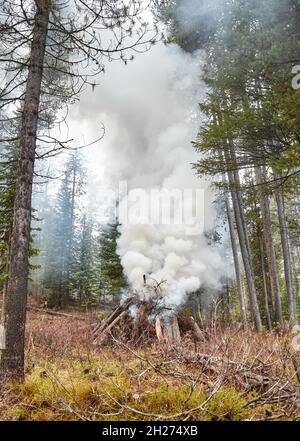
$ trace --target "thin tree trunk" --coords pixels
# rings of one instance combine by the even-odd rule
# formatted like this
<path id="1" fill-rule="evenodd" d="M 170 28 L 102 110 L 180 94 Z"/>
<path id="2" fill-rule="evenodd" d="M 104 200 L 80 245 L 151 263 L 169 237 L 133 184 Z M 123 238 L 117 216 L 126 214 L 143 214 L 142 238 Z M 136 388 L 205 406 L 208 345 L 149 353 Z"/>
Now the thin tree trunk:
<path id="1" fill-rule="evenodd" d="M 66 291 L 66 297 L 65 302 L 67 303 L 69 299 L 69 286 L 71 270 L 72 245 L 73 245 L 74 223 L 75 198 L 76 182 L 76 169 L 73 170 L 72 184 L 71 203 L 70 222 L 69 241 L 67 253 L 66 272 L 66 278 L 67 282 Z"/>
<path id="2" fill-rule="evenodd" d="M 292 244 L 292 240 L 290 236 L 290 253 L 292 265 L 292 269 L 291 269 L 293 276 L 293 290 L 295 294 L 295 300 L 296 312 L 297 310 L 297 293 L 300 292 L 298 279 L 297 274 L 297 266 L 295 256 L 296 253 L 297 257 L 297 262 L 300 262 L 300 257 L 298 252 L 297 251 L 297 247 L 294 247 Z"/>
<path id="3" fill-rule="evenodd" d="M 280 189 L 276 193 L 276 198 L 281 240 L 283 258 L 284 266 L 285 280 L 288 303 L 289 317 L 291 327 L 297 323 L 296 298 L 293 289 L 293 285 L 292 264 L 291 259 L 289 239 L 286 219 L 285 212 L 284 200 L 283 195 Z"/>
<path id="4" fill-rule="evenodd" d="M 261 332 L 262 326 L 261 319 L 257 297 L 257 293 L 255 285 L 253 267 L 247 230 L 246 231 L 246 226 L 241 197 L 237 188 L 240 184 L 239 180 L 238 173 L 228 171 L 229 184 L 231 185 L 232 189 L 231 193 L 236 223 L 240 246 L 249 292 L 252 314 L 256 330 Z"/>
<path id="5" fill-rule="evenodd" d="M 16 185 L 16 192 L 14 210 L 14 219 L 11 242 L 9 275 L 7 291 L 4 301 L 4 325 L 6 333 L 6 349 L 2 352 L 1 367 L 2 373 L 6 379 L 13 379 L 22 381 L 24 377 L 24 352 L 27 294 L 29 266 L 29 250 L 31 215 L 32 186 L 35 154 L 39 107 L 45 49 L 49 21 L 50 3 L 46 0 L 36 0 L 37 7 L 36 11 L 26 89 L 21 127 L 19 137 L 19 158 Z"/>
<path id="6" fill-rule="evenodd" d="M 277 264 L 271 229 L 271 225 L 270 204 L 268 196 L 260 186 L 259 191 L 259 198 L 261 214 L 263 237 L 267 259 L 267 264 L 272 294 L 274 301 L 274 318 L 275 322 L 279 323 L 281 327 L 284 327 L 284 323 L 282 313 L 282 309 Z M 261 167 L 256 167 L 255 170 L 256 180 L 259 185 L 262 185 L 266 182 L 265 169 Z"/>
<path id="7" fill-rule="evenodd" d="M 246 304 L 242 285 L 242 281 L 240 265 L 236 240 L 235 234 L 234 223 L 228 195 L 226 192 L 225 197 L 225 202 L 228 222 L 231 241 L 232 252 L 233 256 L 236 278 L 237 288 L 239 297 L 240 305 L 241 318 L 244 329 L 247 327 L 247 317 Z M 224 176 L 223 180 L 224 182 L 225 178 Z"/>
<path id="8" fill-rule="evenodd" d="M 264 251 L 264 249 L 262 241 L 259 241 L 260 260 L 262 276 L 263 278 L 263 283 L 264 297 L 265 303 L 266 319 L 268 331 L 272 329 L 272 324 L 269 305 L 269 299 L 267 282 L 265 266 Z"/>

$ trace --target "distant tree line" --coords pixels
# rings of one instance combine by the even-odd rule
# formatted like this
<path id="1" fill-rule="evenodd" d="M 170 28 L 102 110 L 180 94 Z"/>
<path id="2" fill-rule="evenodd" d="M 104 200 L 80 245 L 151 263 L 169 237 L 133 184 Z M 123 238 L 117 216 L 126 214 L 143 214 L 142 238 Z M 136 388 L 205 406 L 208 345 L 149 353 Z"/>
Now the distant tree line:
<path id="1" fill-rule="evenodd" d="M 33 224 L 38 230 L 34 236 L 34 246 L 41 251 L 31 259 L 36 268 L 31 273 L 30 292 L 34 294 L 47 302 L 47 306 L 63 308 L 69 305 L 85 307 L 98 305 L 102 300 L 118 301 L 122 293 L 122 289 L 126 287 L 126 280 L 117 251 L 117 240 L 119 236 L 119 225 L 117 219 L 112 219 L 110 224 L 100 225 L 86 207 L 83 200 L 86 192 L 86 172 L 79 152 L 74 152 L 68 157 L 56 195 L 50 197 L 46 190 L 34 192 L 34 203 L 36 211 L 36 220 Z"/>

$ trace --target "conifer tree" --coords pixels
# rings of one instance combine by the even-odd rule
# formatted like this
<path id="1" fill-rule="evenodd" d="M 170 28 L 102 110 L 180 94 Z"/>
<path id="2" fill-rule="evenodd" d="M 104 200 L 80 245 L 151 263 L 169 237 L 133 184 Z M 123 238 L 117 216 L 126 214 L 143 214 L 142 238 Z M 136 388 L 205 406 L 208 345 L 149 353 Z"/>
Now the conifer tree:
<path id="1" fill-rule="evenodd" d="M 124 275 L 119 255 L 117 253 L 117 240 L 120 235 L 119 228 L 120 224 L 117 222 L 103 226 L 100 231 L 99 242 L 100 249 L 99 252 L 100 265 L 99 278 L 99 287 L 100 295 L 110 295 L 119 298 L 123 290 L 127 285 L 126 277 Z"/>
<path id="2" fill-rule="evenodd" d="M 84 194 L 84 170 L 82 166 L 80 157 L 76 151 L 68 159 L 65 167 L 64 176 L 57 194 L 54 210 L 53 223 L 53 229 L 51 233 L 51 238 L 48 244 L 49 248 L 46 251 L 45 285 L 51 293 L 49 301 L 49 305 L 54 306 L 64 307 L 70 299 L 70 286 L 75 249 L 75 222 L 78 211 L 78 198 Z"/>

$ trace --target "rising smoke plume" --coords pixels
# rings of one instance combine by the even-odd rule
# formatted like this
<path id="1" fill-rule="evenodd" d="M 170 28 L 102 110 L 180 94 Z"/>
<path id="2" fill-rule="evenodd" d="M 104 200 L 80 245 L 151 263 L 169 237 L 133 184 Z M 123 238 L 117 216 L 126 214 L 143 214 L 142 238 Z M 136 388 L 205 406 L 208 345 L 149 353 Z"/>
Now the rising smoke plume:
<path id="1" fill-rule="evenodd" d="M 175 45 L 167 46 L 159 44 L 149 52 L 140 56 L 127 67 L 111 66 L 103 83 L 96 93 L 85 96 L 81 102 L 80 119 L 93 117 L 104 122 L 107 134 L 101 146 L 106 179 L 126 180 L 129 189 L 128 200 L 134 196 L 135 188 L 143 189 L 145 199 L 153 189 L 161 192 L 160 196 L 164 204 L 163 190 L 204 189 L 204 200 L 200 213 L 198 209 L 196 223 L 203 224 L 206 231 L 214 227 L 215 214 L 212 203 L 214 196 L 209 188 L 209 183 L 201 181 L 195 176 L 190 164 L 197 159 L 191 143 L 196 136 L 199 123 L 197 104 L 204 92 L 200 79 L 201 73 L 201 56 L 186 54 Z M 204 233 L 198 234 L 189 234 L 187 229 L 193 222 L 191 213 L 183 225 L 146 224 L 122 224 L 121 229 L 121 236 L 118 243 L 118 250 L 125 273 L 132 288 L 144 296 L 152 294 L 144 286 L 143 275 L 147 275 L 147 282 L 166 280 L 163 293 L 165 305 L 174 308 L 183 304 L 188 294 L 204 285 L 216 292 L 220 287 L 221 278 L 229 273 L 221 246 L 208 246 Z M 104 203 L 97 200 L 97 185 L 93 181 L 93 206 Z M 184 202 L 186 208 L 195 208 L 195 199 L 186 198 Z M 173 205 L 173 219 L 180 207 L 176 196 Z M 125 199 L 120 201 L 121 208 Z M 128 207 L 135 208 L 133 203 Z"/>

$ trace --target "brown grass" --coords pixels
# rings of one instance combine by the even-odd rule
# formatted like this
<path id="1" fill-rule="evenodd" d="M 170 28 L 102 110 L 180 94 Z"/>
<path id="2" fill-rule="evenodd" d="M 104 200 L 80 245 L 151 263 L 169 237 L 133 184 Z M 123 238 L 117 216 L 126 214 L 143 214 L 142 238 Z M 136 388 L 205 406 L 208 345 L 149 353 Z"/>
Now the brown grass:
<path id="1" fill-rule="evenodd" d="M 0 418 L 6 420 L 102 420 L 134 420 L 166 420 L 299 420 L 300 416 L 297 369 L 300 364 L 299 354 L 293 354 L 290 345 L 291 335 L 275 332 L 264 332 L 260 334 L 235 328 L 222 329 L 216 326 L 212 329 L 207 329 L 208 340 L 196 346 L 187 334 L 181 344 L 171 348 L 159 346 L 155 340 L 144 341 L 143 345 L 134 345 L 123 338 L 117 338 L 121 333 L 116 332 L 105 346 L 98 347 L 93 345 L 91 324 L 95 321 L 95 317 L 86 314 L 84 322 L 70 318 L 50 316 L 30 311 L 28 317 L 26 355 L 26 380 L 23 385 L 13 384 L 5 387 L 0 398 Z"/>

